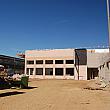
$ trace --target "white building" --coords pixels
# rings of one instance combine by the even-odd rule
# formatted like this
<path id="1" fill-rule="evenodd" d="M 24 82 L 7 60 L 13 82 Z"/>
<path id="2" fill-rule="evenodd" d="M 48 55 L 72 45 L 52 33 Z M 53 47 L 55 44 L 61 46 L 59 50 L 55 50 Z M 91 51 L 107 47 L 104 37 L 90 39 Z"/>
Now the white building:
<path id="1" fill-rule="evenodd" d="M 89 50 L 83 49 L 55 49 L 51 50 L 48 49 L 44 50 L 27 50 L 25 53 L 25 74 L 29 75 L 30 78 L 50 79 L 54 78 L 57 79 L 68 79 L 83 80 L 92 79 L 98 76 L 99 74 L 98 70 L 99 68 L 100 62 L 100 58 L 104 55 L 108 54 L 108 49 L 87 49 Z"/>

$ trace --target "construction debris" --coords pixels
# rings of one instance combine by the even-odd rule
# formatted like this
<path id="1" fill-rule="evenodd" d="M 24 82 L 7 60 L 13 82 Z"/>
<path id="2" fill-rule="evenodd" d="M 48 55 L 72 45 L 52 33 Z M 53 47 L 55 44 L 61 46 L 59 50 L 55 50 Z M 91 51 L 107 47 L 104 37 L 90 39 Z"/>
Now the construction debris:
<path id="1" fill-rule="evenodd" d="M 109 90 L 110 92 L 110 82 L 105 81 L 102 77 L 102 79 L 98 78 L 97 79 L 91 80 L 89 82 L 86 86 L 85 88 L 84 86 L 84 89 L 93 90 Z"/>

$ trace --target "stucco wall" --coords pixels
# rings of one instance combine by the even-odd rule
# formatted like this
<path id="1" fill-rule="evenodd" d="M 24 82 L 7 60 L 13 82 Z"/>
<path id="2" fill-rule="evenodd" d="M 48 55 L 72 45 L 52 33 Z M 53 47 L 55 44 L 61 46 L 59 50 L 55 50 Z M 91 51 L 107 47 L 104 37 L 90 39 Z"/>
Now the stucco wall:
<path id="1" fill-rule="evenodd" d="M 27 50 L 25 53 L 25 57 L 28 58 L 74 58 L 74 49 L 55 49 L 53 50 Z"/>
<path id="2" fill-rule="evenodd" d="M 87 80 L 87 65 L 80 65 L 79 68 L 79 80 Z M 75 80 L 78 80 L 78 73 L 75 67 Z"/>
<path id="3" fill-rule="evenodd" d="M 110 62 L 106 62 L 104 63 L 102 64 L 104 65 L 100 65 L 99 69 L 98 67 L 99 71 L 99 76 L 100 78 L 105 80 L 106 81 L 110 81 Z"/>
<path id="4" fill-rule="evenodd" d="M 100 66 L 100 64 L 101 64 L 105 61 L 103 60 L 107 58 L 105 57 L 109 54 L 107 53 L 98 53 L 92 52 L 88 52 L 87 55 L 87 66 L 90 68 L 96 68 Z"/>

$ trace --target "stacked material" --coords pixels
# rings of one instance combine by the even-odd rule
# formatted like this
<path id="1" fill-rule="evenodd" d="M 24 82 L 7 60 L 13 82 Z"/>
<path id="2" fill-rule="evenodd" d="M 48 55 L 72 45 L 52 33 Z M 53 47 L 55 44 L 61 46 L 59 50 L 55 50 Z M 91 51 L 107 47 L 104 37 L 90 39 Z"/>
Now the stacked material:
<path id="1" fill-rule="evenodd" d="M 92 80 L 88 83 L 84 89 L 95 90 L 110 90 L 110 83 L 104 80 L 105 79 L 100 79 L 98 78 L 94 80 Z"/>
<path id="2" fill-rule="evenodd" d="M 14 74 L 12 78 L 13 80 L 11 82 L 11 86 L 14 87 L 12 86 L 17 87 L 24 88 L 28 88 L 28 81 L 29 77 L 25 75 L 23 75 L 15 74 L 15 76 Z"/>

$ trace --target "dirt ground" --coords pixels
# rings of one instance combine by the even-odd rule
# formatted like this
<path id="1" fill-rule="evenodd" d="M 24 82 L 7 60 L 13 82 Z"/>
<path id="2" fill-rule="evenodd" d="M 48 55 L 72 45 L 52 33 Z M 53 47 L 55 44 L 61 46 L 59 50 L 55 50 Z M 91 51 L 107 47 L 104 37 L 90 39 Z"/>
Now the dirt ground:
<path id="1" fill-rule="evenodd" d="M 91 90 L 83 89 L 89 81 L 83 81 L 65 80 L 33 80 L 35 81 L 30 81 L 29 84 L 30 88 L 28 89 L 10 89 L 0 90 L 0 110 L 110 110 L 110 91 L 95 90 Z"/>

